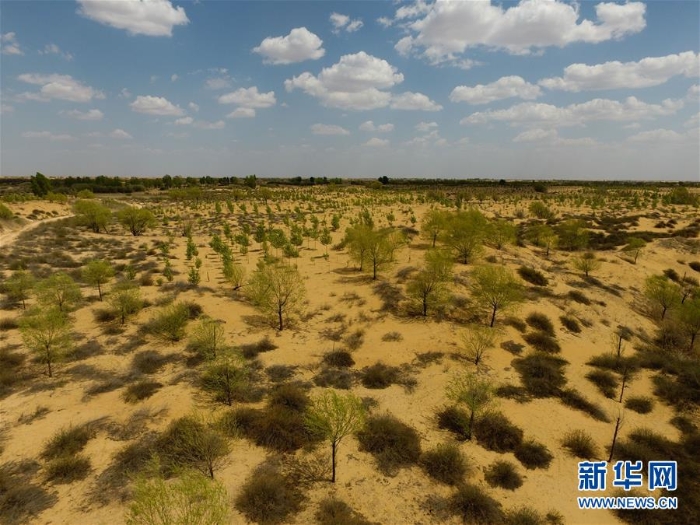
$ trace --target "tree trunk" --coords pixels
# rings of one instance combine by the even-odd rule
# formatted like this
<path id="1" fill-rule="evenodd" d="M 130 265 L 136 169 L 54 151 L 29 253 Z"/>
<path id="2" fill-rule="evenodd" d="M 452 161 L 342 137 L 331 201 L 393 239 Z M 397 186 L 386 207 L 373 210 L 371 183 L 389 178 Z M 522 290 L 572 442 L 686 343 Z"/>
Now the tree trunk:
<path id="1" fill-rule="evenodd" d="M 101 286 L 99 282 L 98 281 L 97 285 L 99 297 L 99 300 L 102 301 L 102 297 Z"/>
<path id="2" fill-rule="evenodd" d="M 332 477 L 331 482 L 335 484 L 336 478 L 336 457 L 337 443 L 333 442 L 332 445 Z"/>
<path id="3" fill-rule="evenodd" d="M 471 441 L 472 435 L 472 428 L 475 416 L 475 414 L 473 410 L 472 409 L 470 416 L 467 432 L 467 439 Z"/>
<path id="4" fill-rule="evenodd" d="M 620 417 L 618 416 L 616 424 L 612 442 L 608 462 L 611 462 L 613 457 L 615 445 L 616 445 L 616 441 L 621 421 Z"/>
<path id="5" fill-rule="evenodd" d="M 426 295 L 425 297 L 424 295 L 423 302 L 423 316 L 426 317 L 427 317 L 428 304 Z"/>
<path id="6" fill-rule="evenodd" d="M 495 306 L 494 305 L 493 310 L 490 323 L 490 327 L 493 327 L 495 322 L 497 310 L 497 306 Z"/>
<path id="7" fill-rule="evenodd" d="M 278 310 L 279 330 L 282 331 L 283 329 L 283 310 L 281 305 L 280 307 L 279 305 Z"/>

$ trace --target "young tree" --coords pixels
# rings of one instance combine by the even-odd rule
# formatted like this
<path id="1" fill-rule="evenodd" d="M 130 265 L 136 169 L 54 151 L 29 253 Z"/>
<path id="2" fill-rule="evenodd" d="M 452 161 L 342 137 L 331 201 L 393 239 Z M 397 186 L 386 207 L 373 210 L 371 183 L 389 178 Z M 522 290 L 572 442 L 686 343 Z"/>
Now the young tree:
<path id="1" fill-rule="evenodd" d="M 332 475 L 331 482 L 336 483 L 336 465 L 337 449 L 342 440 L 347 436 L 362 429 L 365 423 L 366 413 L 362 400 L 350 393 L 342 395 L 329 388 L 313 399 L 311 404 L 307 411 L 305 419 L 307 427 L 312 431 L 322 435 L 331 443 L 332 461 Z"/>
<path id="2" fill-rule="evenodd" d="M 473 325 L 461 336 L 466 357 L 478 367 L 483 361 L 487 351 L 495 346 L 496 342 L 496 335 L 493 330 L 482 325 Z"/>
<path id="3" fill-rule="evenodd" d="M 580 256 L 573 259 L 573 264 L 576 269 L 584 273 L 585 276 L 588 277 L 590 273 L 599 269 L 601 265 L 601 261 L 597 259 L 595 253 L 590 251 L 587 251 Z"/>
<path id="4" fill-rule="evenodd" d="M 393 230 L 370 230 L 368 234 L 367 245 L 367 259 L 372 268 L 373 280 L 377 279 L 378 271 L 387 267 L 394 261 L 394 252 L 399 244 L 398 240 L 393 234 Z"/>
<path id="5" fill-rule="evenodd" d="M 425 267 L 416 274 L 409 283 L 407 287 L 407 295 L 420 304 L 421 310 L 424 317 L 428 315 L 428 311 L 441 304 L 447 293 L 447 284 L 451 276 L 453 263 L 451 257 L 445 250 L 428 250 L 425 255 Z"/>
<path id="6" fill-rule="evenodd" d="M 421 223 L 421 233 L 422 237 L 430 241 L 432 248 L 435 248 L 436 242 L 441 235 L 446 229 L 447 229 L 450 213 L 443 210 L 431 209 L 425 214 Z"/>
<path id="7" fill-rule="evenodd" d="M 20 321 L 20 330 L 23 342 L 31 352 L 37 355 L 38 359 L 47 366 L 47 373 L 49 377 L 53 377 L 53 365 L 63 359 L 65 355 L 71 346 L 71 327 L 67 316 L 56 307 L 52 306 L 47 308 L 30 310 Z"/>
<path id="8" fill-rule="evenodd" d="M 127 207 L 117 212 L 117 217 L 121 225 L 130 231 L 133 236 L 140 236 L 150 227 L 156 226 L 156 219 L 152 212 L 145 208 Z"/>
<path id="9" fill-rule="evenodd" d="M 688 353 L 692 353 L 697 336 L 700 334 L 700 296 L 696 296 L 692 300 L 686 301 L 682 304 L 678 313 L 677 318 L 678 324 L 681 330 L 689 339 Z"/>
<path id="10" fill-rule="evenodd" d="M 231 347 L 224 347 L 218 353 L 215 359 L 209 363 L 202 377 L 202 386 L 206 391 L 210 392 L 215 400 L 231 406 L 233 402 L 236 393 L 246 388 L 248 381 L 248 372 L 246 364 L 242 356 Z"/>
<path id="11" fill-rule="evenodd" d="M 285 264 L 268 264 L 260 263 L 248 286 L 248 294 L 252 302 L 265 313 L 276 316 L 279 330 L 284 330 L 285 322 L 302 310 L 305 294 L 305 289 L 303 281 L 296 267 Z"/>
<path id="12" fill-rule="evenodd" d="M 476 268 L 473 273 L 473 278 L 472 291 L 477 301 L 488 304 L 491 309 L 491 313 L 490 326 L 493 327 L 496 320 L 496 316 L 498 311 L 506 309 L 524 300 L 522 286 L 519 280 L 507 269 L 501 266 L 488 265 Z"/>
<path id="13" fill-rule="evenodd" d="M 623 252 L 627 253 L 629 256 L 633 258 L 634 263 L 636 264 L 638 257 L 643 249 L 646 247 L 646 243 L 643 239 L 639 238 L 632 237 L 628 239 L 628 244 L 623 248 Z"/>
<path id="14" fill-rule="evenodd" d="M 502 219 L 498 219 L 489 224 L 488 233 L 488 242 L 496 248 L 496 249 L 501 250 L 504 246 L 515 243 L 516 237 L 516 227 L 512 223 Z"/>
<path id="15" fill-rule="evenodd" d="M 26 310 L 26 300 L 29 298 L 35 283 L 35 280 L 32 274 L 25 270 L 16 270 L 13 274 L 6 282 L 5 285 L 9 299 L 14 302 L 21 302 L 22 308 Z"/>
<path id="16" fill-rule="evenodd" d="M 370 241 L 373 231 L 371 227 L 364 224 L 359 224 L 346 230 L 345 241 L 351 261 L 352 260 L 359 266 L 359 270 L 363 271 L 365 262 L 367 261 Z"/>
<path id="17" fill-rule="evenodd" d="M 102 260 L 92 260 L 83 268 L 82 272 L 83 280 L 89 284 L 97 287 L 100 301 L 102 301 L 103 295 L 102 286 L 108 282 L 113 278 L 115 273 L 113 268 L 109 262 Z"/>
<path id="18" fill-rule="evenodd" d="M 470 372 L 466 372 L 455 376 L 447 386 L 447 397 L 458 403 L 464 404 L 469 412 L 469 418 L 468 425 L 465 431 L 468 439 L 471 439 L 472 430 L 474 421 L 478 414 L 485 410 L 492 401 L 493 397 L 493 387 L 491 381 L 487 378 Z"/>
<path id="19" fill-rule="evenodd" d="M 205 316 L 203 316 L 199 321 L 190 338 L 189 347 L 195 349 L 197 353 L 206 359 L 215 359 L 218 353 L 226 347 L 226 340 L 224 328 L 221 321 Z"/>
<path id="20" fill-rule="evenodd" d="M 89 228 L 95 233 L 102 231 L 107 232 L 107 227 L 110 223 L 112 219 L 112 213 L 110 209 L 96 201 L 92 200 L 77 200 L 73 207 L 76 218 L 78 224 Z"/>
<path id="21" fill-rule="evenodd" d="M 180 472 L 176 480 L 166 480 L 159 473 L 154 477 L 149 477 L 143 474 L 138 477 L 133 487 L 133 498 L 126 515 L 126 525 L 219 525 L 230 521 L 230 506 L 227 493 L 223 485 L 194 470 L 186 470 Z"/>
<path id="22" fill-rule="evenodd" d="M 666 313 L 680 305 L 681 295 L 680 287 L 665 277 L 666 276 L 655 275 L 647 278 L 645 282 L 644 293 L 648 300 L 661 311 L 661 321 L 665 318 Z"/>
<path id="23" fill-rule="evenodd" d="M 82 294 L 80 288 L 70 276 L 64 272 L 57 272 L 37 284 L 36 289 L 36 293 L 39 300 L 42 304 L 50 306 L 56 306 L 62 312 L 73 306 L 82 299 Z"/>
<path id="24" fill-rule="evenodd" d="M 468 264 L 482 252 L 483 248 L 483 243 L 488 227 L 488 221 L 480 211 L 472 209 L 465 211 L 461 211 L 451 215 L 448 222 L 448 226 L 444 234 L 446 244 L 452 248 L 458 260 L 463 264 Z"/>
<path id="25" fill-rule="evenodd" d="M 588 246 L 589 238 L 589 234 L 584 221 L 577 219 L 570 219 L 560 223 L 558 227 L 559 247 L 564 250 L 571 251 L 584 249 Z"/>
<path id="26" fill-rule="evenodd" d="M 142 302 L 138 285 L 131 281 L 124 280 L 116 283 L 108 297 L 108 302 L 114 311 L 118 316 L 122 325 L 124 325 L 128 317 L 137 313 L 142 309 Z"/>
<path id="27" fill-rule="evenodd" d="M 320 235 L 320 241 L 323 246 L 324 246 L 325 250 L 325 254 L 328 255 L 328 246 L 332 244 L 332 236 L 329 229 L 326 227 L 324 227 Z"/>
<path id="28" fill-rule="evenodd" d="M 222 272 L 225 280 L 232 285 L 234 291 L 238 290 L 244 285 L 246 273 L 245 267 L 240 264 L 235 263 L 230 259 L 224 261 Z"/>

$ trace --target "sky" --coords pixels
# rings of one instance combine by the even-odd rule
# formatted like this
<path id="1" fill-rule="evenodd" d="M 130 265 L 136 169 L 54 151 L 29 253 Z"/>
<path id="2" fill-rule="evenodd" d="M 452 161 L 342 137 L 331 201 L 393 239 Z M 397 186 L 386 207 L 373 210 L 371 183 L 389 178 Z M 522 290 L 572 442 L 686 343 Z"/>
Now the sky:
<path id="1" fill-rule="evenodd" d="M 26 176 L 38 171 L 48 175 L 172 176 L 378 177 L 700 181 L 700 5 L 699 1 L 601 2 L 455 0 L 398 2 L 362 1 L 82 0 L 28 1 L 0 0 L 0 176 Z"/>

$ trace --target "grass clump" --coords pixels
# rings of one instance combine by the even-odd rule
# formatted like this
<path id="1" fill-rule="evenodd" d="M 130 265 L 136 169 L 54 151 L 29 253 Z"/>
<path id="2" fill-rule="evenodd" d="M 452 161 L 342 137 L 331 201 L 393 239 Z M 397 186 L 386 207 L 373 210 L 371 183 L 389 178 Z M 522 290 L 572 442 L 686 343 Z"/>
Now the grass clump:
<path id="1" fill-rule="evenodd" d="M 509 490 L 514 490 L 523 485 L 522 477 L 518 473 L 514 464 L 510 462 L 502 460 L 498 460 L 491 465 L 485 470 L 484 475 L 485 479 L 490 486 L 503 488 Z"/>
<path id="2" fill-rule="evenodd" d="M 521 443 L 514 451 L 515 456 L 526 469 L 535 469 L 539 468 L 546 469 L 548 468 L 553 458 L 553 456 L 549 450 L 545 445 L 532 440 L 529 440 Z"/>
<path id="3" fill-rule="evenodd" d="M 263 465 L 250 476 L 235 499 L 235 507 L 251 521 L 264 525 L 273 525 L 285 522 L 300 510 L 304 497 L 298 486 L 292 483 L 277 469 L 268 465 Z"/>
<path id="4" fill-rule="evenodd" d="M 568 297 L 574 301 L 580 304 L 589 305 L 591 304 L 591 300 L 583 293 L 577 290 L 570 290 L 568 293 Z"/>
<path id="5" fill-rule="evenodd" d="M 245 358 L 250 359 L 255 358 L 260 353 L 267 352 L 278 348 L 270 339 L 267 335 L 264 338 L 257 342 L 243 345 L 240 347 L 241 353 Z"/>
<path id="6" fill-rule="evenodd" d="M 522 443 L 523 435 L 523 430 L 516 426 L 503 414 L 499 412 L 488 412 L 478 419 L 474 428 L 474 435 L 478 443 L 488 450 L 492 450 L 498 452 L 504 452 L 513 451 Z"/>
<path id="7" fill-rule="evenodd" d="M 169 343 L 174 343 L 183 339 L 185 335 L 185 328 L 190 318 L 190 308 L 184 303 L 174 303 L 164 308 L 159 312 L 154 315 L 145 327 L 146 332 L 160 340 Z"/>
<path id="8" fill-rule="evenodd" d="M 583 459 L 591 459 L 598 456 L 598 448 L 593 439 L 589 434 L 582 430 L 573 430 L 564 435 L 562 441 L 562 445 L 572 456 Z"/>
<path id="9" fill-rule="evenodd" d="M 127 403 L 133 404 L 153 396 L 157 391 L 161 389 L 163 385 L 159 382 L 148 380 L 143 380 L 128 386 L 122 395 L 122 399 Z"/>
<path id="10" fill-rule="evenodd" d="M 321 501 L 315 515 L 318 525 L 374 525 L 363 516 L 355 511 L 344 502 L 334 497 L 330 497 Z"/>
<path id="11" fill-rule="evenodd" d="M 534 268 L 525 266 L 521 266 L 517 271 L 521 278 L 526 281 L 534 285 L 539 286 L 547 286 L 549 282 L 547 278 L 543 273 L 539 271 Z"/>
<path id="12" fill-rule="evenodd" d="M 365 428 L 358 433 L 358 438 L 361 450 L 371 453 L 377 461 L 379 469 L 386 475 L 395 475 L 399 468 L 417 463 L 421 454 L 420 438 L 416 430 L 391 415 L 387 414 L 370 417 L 367 421 Z"/>
<path id="13" fill-rule="evenodd" d="M 349 352 L 342 350 L 335 350 L 325 354 L 323 358 L 323 363 L 330 366 L 341 368 L 349 368 L 355 364 L 354 360 Z"/>
<path id="14" fill-rule="evenodd" d="M 551 511 L 544 515 L 532 508 L 528 507 L 523 507 L 506 512 L 504 520 L 504 525 L 564 525 L 563 517 L 557 511 Z"/>
<path id="15" fill-rule="evenodd" d="M 443 409 L 437 414 L 438 426 L 441 429 L 447 430 L 455 434 L 458 439 L 462 441 L 467 440 L 469 437 L 467 430 L 469 426 L 469 414 L 464 410 L 456 406 L 448 406 Z"/>
<path id="16" fill-rule="evenodd" d="M 16 525 L 30 522 L 31 518 L 54 505 L 58 499 L 56 495 L 48 492 L 44 489 L 30 483 L 30 478 L 37 471 L 38 463 L 31 461 L 5 463 L 0 466 L 0 521 L 9 525 Z"/>
<path id="17" fill-rule="evenodd" d="M 399 382 L 401 374 L 399 369 L 395 367 L 389 366 L 381 362 L 379 362 L 367 368 L 363 371 L 361 382 L 366 388 L 375 389 L 384 389 Z"/>
<path id="18" fill-rule="evenodd" d="M 458 487 L 457 491 L 448 501 L 448 508 L 451 513 L 461 518 L 464 523 L 470 523 L 488 525 L 499 525 L 503 523 L 504 515 L 500 503 L 483 491 L 480 487 L 469 484 L 465 484 Z"/>
<path id="19" fill-rule="evenodd" d="M 387 342 L 399 342 L 403 340 L 403 338 L 402 334 L 396 331 L 392 331 L 387 333 L 382 336 L 382 341 Z"/>
<path id="20" fill-rule="evenodd" d="M 350 370 L 324 367 L 313 379 L 315 385 L 322 387 L 331 387 L 339 389 L 347 390 L 351 388 L 353 383 L 354 377 L 353 373 Z"/>
<path id="21" fill-rule="evenodd" d="M 616 375 L 607 370 L 594 370 L 585 375 L 588 380 L 592 382 L 604 396 L 611 399 L 615 397 L 619 382 Z"/>
<path id="22" fill-rule="evenodd" d="M 534 397 L 540 398 L 556 396 L 566 383 L 566 379 L 564 375 L 563 368 L 567 362 L 563 359 L 547 354 L 535 352 L 514 361 L 514 368 L 519 372 L 524 388 Z"/>
<path id="23" fill-rule="evenodd" d="M 581 333 L 582 329 L 577 319 L 573 317 L 569 316 L 560 316 L 560 321 L 567 330 L 572 333 Z"/>
<path id="24" fill-rule="evenodd" d="M 523 336 L 525 341 L 538 351 L 553 354 L 560 353 L 561 347 L 554 337 L 544 332 L 539 331 L 527 334 Z"/>
<path id="25" fill-rule="evenodd" d="M 48 460 L 66 456 L 76 455 L 81 452 L 86 445 L 94 436 L 94 432 L 90 424 L 73 427 L 73 426 L 59 430 L 46 444 L 42 452 L 41 457 Z"/>
<path id="26" fill-rule="evenodd" d="M 66 484 L 83 479 L 87 476 L 91 468 L 90 460 L 81 453 L 76 455 L 63 455 L 49 462 L 46 467 L 46 479 L 52 482 L 62 484 Z"/>
<path id="27" fill-rule="evenodd" d="M 432 478 L 440 482 L 451 486 L 461 484 L 467 471 L 467 464 L 465 459 L 458 447 L 453 444 L 442 444 L 429 451 L 424 452 L 420 459 L 421 468 Z"/>
<path id="28" fill-rule="evenodd" d="M 553 337 L 555 333 L 553 324 L 549 317 L 542 313 L 537 312 L 533 312 L 526 317 L 526 323 L 531 327 L 536 330 L 540 331 L 549 335 Z"/>
<path id="29" fill-rule="evenodd" d="M 167 363 L 167 359 L 154 350 L 146 350 L 134 355 L 132 362 L 132 368 L 136 371 L 145 374 L 153 374 L 157 372 Z"/>

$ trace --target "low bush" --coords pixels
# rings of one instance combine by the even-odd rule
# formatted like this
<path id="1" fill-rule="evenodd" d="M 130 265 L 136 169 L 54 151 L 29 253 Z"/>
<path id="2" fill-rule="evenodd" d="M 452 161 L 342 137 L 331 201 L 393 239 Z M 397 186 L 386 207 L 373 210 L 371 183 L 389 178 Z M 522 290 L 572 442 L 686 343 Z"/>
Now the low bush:
<path id="1" fill-rule="evenodd" d="M 524 333 L 527 329 L 527 325 L 524 321 L 520 319 L 515 317 L 509 316 L 504 320 L 504 324 L 512 327 L 519 331 L 520 333 Z"/>
<path id="2" fill-rule="evenodd" d="M 354 380 L 354 374 L 346 369 L 341 369 L 324 367 L 313 379 L 315 385 L 322 387 L 330 387 L 347 390 L 351 388 Z"/>
<path id="3" fill-rule="evenodd" d="M 321 501 L 315 515 L 318 525 L 374 525 L 361 515 L 352 509 L 344 502 L 334 497 L 330 497 Z"/>
<path id="4" fill-rule="evenodd" d="M 568 293 L 568 297 L 574 301 L 578 303 L 586 305 L 590 305 L 591 301 L 586 295 L 581 292 L 577 290 L 570 290 Z"/>
<path id="5" fill-rule="evenodd" d="M 358 329 L 353 332 L 344 338 L 344 342 L 346 347 L 351 351 L 355 351 L 361 347 L 364 341 L 364 330 Z"/>
<path id="6" fill-rule="evenodd" d="M 43 488 L 30 483 L 30 479 L 39 467 L 36 462 L 25 461 L 0 464 L 0 522 L 9 525 L 17 525 L 31 522 L 32 518 L 54 505 L 58 499 L 55 493 L 50 493 Z"/>
<path id="7" fill-rule="evenodd" d="M 467 430 L 469 426 L 469 415 L 466 411 L 461 409 L 456 406 L 449 406 L 437 413 L 438 427 L 441 429 L 447 430 L 455 434 L 459 440 L 466 441 L 469 437 Z"/>
<path id="8" fill-rule="evenodd" d="M 292 483 L 276 469 L 267 465 L 257 468 L 244 484 L 235 500 L 235 507 L 251 521 L 264 525 L 272 525 L 282 523 L 286 521 L 300 510 L 304 497 L 298 486 Z"/>
<path id="9" fill-rule="evenodd" d="M 385 475 L 395 475 L 399 468 L 417 463 L 421 454 L 420 438 L 416 430 L 400 421 L 393 416 L 387 415 L 372 416 L 367 420 L 365 428 L 358 433 L 358 438 L 361 450 L 371 453 L 376 459 L 379 468 Z"/>
<path id="10" fill-rule="evenodd" d="M 580 325 L 577 319 L 573 317 L 569 316 L 560 316 L 560 321 L 567 330 L 572 333 L 580 333 L 582 330 Z"/>
<path id="11" fill-rule="evenodd" d="M 0 331 L 7 331 L 16 329 L 20 326 L 17 320 L 13 318 L 4 318 L 0 320 Z"/>
<path id="12" fill-rule="evenodd" d="M 549 282 L 546 276 L 541 272 L 531 267 L 521 266 L 517 271 L 521 278 L 526 281 L 534 285 L 539 286 L 547 286 Z"/>
<path id="13" fill-rule="evenodd" d="M 565 434 L 562 440 L 562 445 L 572 456 L 583 459 L 592 459 L 598 456 L 598 448 L 593 439 L 589 434 L 582 430 L 574 430 Z"/>
<path id="14" fill-rule="evenodd" d="M 152 396 L 163 386 L 161 383 L 149 380 L 143 380 L 136 383 L 134 383 L 128 386 L 122 395 L 123 400 L 128 403 L 136 403 Z"/>
<path id="15" fill-rule="evenodd" d="M 693 434 L 698 432 L 698 427 L 688 416 L 678 415 L 673 417 L 670 421 L 671 424 L 681 432 L 684 434 Z"/>
<path id="16" fill-rule="evenodd" d="M 246 358 L 251 359 L 256 357 L 260 353 L 267 352 L 278 348 L 270 339 L 267 335 L 264 338 L 257 342 L 243 345 L 242 344 L 240 348 L 242 355 Z"/>
<path id="17" fill-rule="evenodd" d="M 527 333 L 523 337 L 525 341 L 538 351 L 553 354 L 560 353 L 561 347 L 554 337 L 543 332 L 538 332 Z"/>
<path id="18" fill-rule="evenodd" d="M 488 467 L 484 472 L 485 479 L 490 486 L 503 488 L 509 490 L 514 490 L 523 485 L 522 477 L 518 473 L 514 464 L 510 462 L 502 460 L 498 460 Z"/>
<path id="19" fill-rule="evenodd" d="M 458 447 L 453 444 L 443 444 L 423 453 L 420 459 L 421 466 L 428 475 L 439 482 L 449 485 L 457 485 L 462 482 L 467 471 L 467 464 L 465 459 Z"/>
<path id="20" fill-rule="evenodd" d="M 298 412 L 304 412 L 308 406 L 310 401 L 306 392 L 302 387 L 296 384 L 288 383 L 284 383 L 276 387 L 271 393 L 268 402 L 268 407 L 280 407 Z"/>
<path id="21" fill-rule="evenodd" d="M 381 362 L 379 362 L 374 365 L 368 367 L 363 370 L 361 381 L 366 388 L 375 389 L 382 389 L 387 388 L 393 384 L 398 383 L 400 379 L 400 370 L 395 367 L 389 366 Z"/>
<path id="22" fill-rule="evenodd" d="M 292 378 L 295 373 L 296 367 L 291 366 L 287 365 L 273 365 L 265 369 L 265 373 L 272 382 L 277 383 L 283 382 L 288 380 Z"/>
<path id="23" fill-rule="evenodd" d="M 635 412 L 642 414 L 646 414 L 651 412 L 653 408 L 654 402 L 652 398 L 647 396 L 640 396 L 636 397 L 631 397 L 625 400 L 625 407 Z"/>
<path id="24" fill-rule="evenodd" d="M 350 353 L 346 351 L 340 350 L 335 350 L 325 354 L 323 358 L 323 363 L 330 366 L 341 368 L 348 368 L 354 365 L 355 363 Z"/>
<path id="25" fill-rule="evenodd" d="M 89 459 L 81 454 L 76 455 L 63 455 L 49 462 L 46 467 L 45 472 L 47 480 L 55 483 L 64 484 L 70 483 L 86 478 L 91 468 L 91 464 Z"/>
<path id="26" fill-rule="evenodd" d="M 492 450 L 498 452 L 504 452 L 513 451 L 522 443 L 523 435 L 523 431 L 512 423 L 505 415 L 499 412 L 488 412 L 477 420 L 474 427 L 474 435 L 478 443 L 488 450 Z"/>
<path id="27" fill-rule="evenodd" d="M 532 396 L 540 398 L 547 397 L 556 396 L 566 383 L 566 379 L 564 375 L 563 368 L 567 362 L 563 359 L 550 355 L 536 352 L 515 360 L 513 364 L 514 368 L 519 372 L 524 387 Z"/>
<path id="28" fill-rule="evenodd" d="M 604 396 L 611 399 L 615 397 L 619 383 L 617 376 L 608 370 L 594 370 L 586 374 L 586 378 L 593 383 Z"/>
<path id="29" fill-rule="evenodd" d="M 145 327 L 146 332 L 163 341 L 171 343 L 177 342 L 183 339 L 185 335 L 185 328 L 190 318 L 190 311 L 188 307 L 185 303 L 174 303 L 164 308 L 159 312 L 154 315 Z"/>
<path id="30" fill-rule="evenodd" d="M 546 469 L 548 468 L 553 458 L 553 456 L 547 447 L 543 444 L 530 440 L 521 443 L 514 451 L 515 456 L 526 469 L 535 469 L 539 468 Z"/>
<path id="31" fill-rule="evenodd" d="M 94 438 L 94 430 L 90 424 L 85 424 L 80 426 L 64 428 L 58 431 L 45 445 L 41 457 L 45 459 L 55 459 L 64 456 L 76 455 L 82 451 L 90 439 Z"/>
<path id="32" fill-rule="evenodd" d="M 680 276 L 676 270 L 672 269 L 667 269 L 663 271 L 663 275 L 665 276 L 672 281 L 676 282 L 677 284 L 680 280 Z"/>
<path id="33" fill-rule="evenodd" d="M 459 486 L 457 490 L 448 502 L 448 508 L 451 513 L 461 518 L 464 523 L 472 523 L 486 525 L 499 525 L 503 523 L 504 515 L 500 503 L 483 491 L 480 487 L 469 484 L 464 484 Z"/>
<path id="34" fill-rule="evenodd" d="M 561 401 L 566 405 L 578 410 L 585 412 L 598 421 L 609 422 L 610 420 L 600 406 L 589 401 L 577 391 L 571 388 L 560 391 L 559 396 Z"/>
<path id="35" fill-rule="evenodd" d="M 382 337 L 382 341 L 387 342 L 398 342 L 403 340 L 403 337 L 401 333 L 394 331 L 393 332 L 389 332 L 383 335 Z"/>
<path id="36" fill-rule="evenodd" d="M 564 525 L 563 517 L 557 511 L 551 511 L 544 515 L 543 515 L 538 511 L 529 507 L 523 507 L 511 510 L 506 513 L 504 520 L 503 525 Z"/>
<path id="37" fill-rule="evenodd" d="M 153 374 L 157 372 L 167 363 L 167 359 L 154 350 L 145 350 L 135 355 L 132 360 L 132 369 L 143 374 Z"/>

